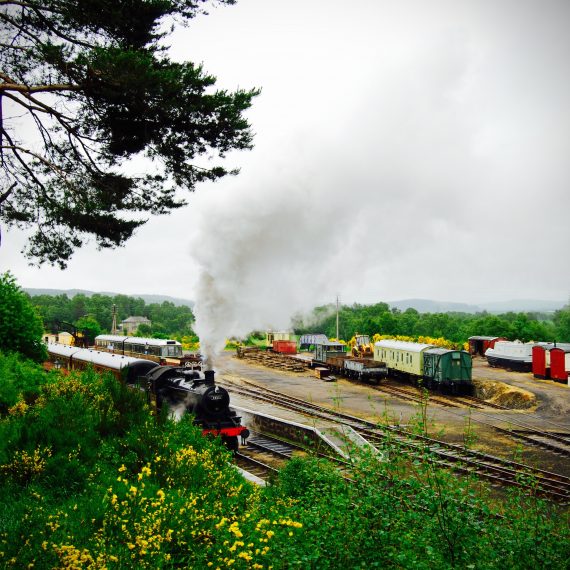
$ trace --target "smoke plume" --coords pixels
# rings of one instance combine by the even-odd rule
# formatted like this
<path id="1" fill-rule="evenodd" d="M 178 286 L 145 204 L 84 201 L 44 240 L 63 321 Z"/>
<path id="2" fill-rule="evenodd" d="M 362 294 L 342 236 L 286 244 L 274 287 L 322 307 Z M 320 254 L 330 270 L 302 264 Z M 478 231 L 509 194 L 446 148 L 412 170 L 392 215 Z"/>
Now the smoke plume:
<path id="1" fill-rule="evenodd" d="M 340 2 L 326 3 L 327 27 L 318 8 L 308 14 L 294 47 L 283 23 L 282 34 L 272 28 L 262 51 L 227 36 L 227 45 L 221 45 L 219 65 L 227 65 L 244 82 L 264 87 L 250 114 L 257 136 L 253 152 L 238 157 L 243 173 L 196 197 L 197 218 L 191 248 L 201 271 L 199 292 L 196 299 L 197 331 L 211 357 L 229 335 L 242 336 L 255 329 L 287 328 L 290 316 L 333 301 L 337 292 L 345 302 L 369 303 L 415 297 L 455 301 L 541 296 L 548 286 L 543 276 L 557 271 L 560 283 L 568 283 L 570 267 L 552 256 L 553 245 L 567 243 L 569 121 L 570 82 L 566 71 L 570 42 L 565 25 L 570 11 L 569 2 L 553 1 L 550 10 L 511 0 L 499 3 L 439 1 L 428 3 L 412 0 L 408 2 L 363 2 L 350 14 Z M 546 208 L 548 228 L 539 226 L 537 200 Z M 294 18 L 287 3 L 281 3 L 280 18 Z"/>

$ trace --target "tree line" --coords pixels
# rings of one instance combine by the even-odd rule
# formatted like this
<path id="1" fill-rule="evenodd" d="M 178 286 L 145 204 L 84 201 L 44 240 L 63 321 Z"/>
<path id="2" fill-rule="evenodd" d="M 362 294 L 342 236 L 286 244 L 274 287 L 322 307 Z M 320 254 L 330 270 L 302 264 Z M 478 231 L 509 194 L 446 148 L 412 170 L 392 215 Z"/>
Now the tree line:
<path id="1" fill-rule="evenodd" d="M 162 337 L 180 337 L 186 335 L 193 335 L 192 325 L 194 318 L 191 307 L 185 306 L 177 306 L 173 303 L 168 301 L 147 304 L 142 298 L 123 295 L 110 296 L 101 294 L 94 294 L 90 296 L 79 294 L 69 298 L 66 293 L 54 296 L 44 294 L 31 297 L 30 302 L 36 309 L 43 320 L 45 328 L 49 330 L 52 325 L 61 322 L 69 323 L 81 330 L 86 330 L 93 337 L 99 334 L 112 332 L 113 305 L 116 309 L 117 324 L 131 316 L 144 316 L 152 322 L 150 326 L 142 324 L 137 331 L 139 335 Z"/>
<path id="2" fill-rule="evenodd" d="M 570 306 L 566 306 L 553 314 L 514 312 L 496 315 L 483 312 L 474 314 L 468 313 L 420 313 L 411 307 L 403 311 L 395 308 L 391 309 L 387 303 L 383 302 L 371 305 L 354 304 L 350 306 L 342 306 L 339 310 L 339 338 L 348 340 L 355 334 L 376 334 L 441 337 L 457 343 L 463 343 L 471 336 L 496 336 L 525 342 L 534 341 L 547 341 L 570 342 Z M 298 315 L 292 320 L 295 334 L 316 333 L 323 333 L 330 337 L 336 337 L 336 309 L 332 304 L 315 308 L 309 318 Z"/>

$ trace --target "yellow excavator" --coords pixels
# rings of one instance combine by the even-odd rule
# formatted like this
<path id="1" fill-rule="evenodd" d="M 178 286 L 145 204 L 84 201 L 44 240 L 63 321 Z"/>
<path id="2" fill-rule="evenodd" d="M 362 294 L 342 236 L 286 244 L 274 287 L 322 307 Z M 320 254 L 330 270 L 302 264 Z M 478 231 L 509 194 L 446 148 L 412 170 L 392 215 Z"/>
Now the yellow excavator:
<path id="1" fill-rule="evenodd" d="M 361 335 L 355 334 L 355 343 L 351 351 L 353 356 L 359 358 L 372 358 L 373 354 L 373 347 L 370 341 L 370 337 L 367 335 Z"/>

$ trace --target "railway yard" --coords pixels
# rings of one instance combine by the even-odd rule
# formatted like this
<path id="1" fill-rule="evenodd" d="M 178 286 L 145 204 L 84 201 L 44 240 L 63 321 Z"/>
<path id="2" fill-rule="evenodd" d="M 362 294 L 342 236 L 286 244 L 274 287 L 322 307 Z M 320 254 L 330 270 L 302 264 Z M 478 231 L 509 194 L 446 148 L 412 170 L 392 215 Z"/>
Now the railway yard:
<path id="1" fill-rule="evenodd" d="M 426 404 L 417 388 L 388 379 L 375 386 L 342 378 L 330 383 L 317 379 L 309 368 L 301 371 L 277 370 L 224 353 L 217 364 L 218 379 L 231 393 L 233 405 L 244 410 L 251 410 L 290 422 L 327 430 L 332 425 L 348 426 L 369 443 L 383 449 L 387 439 L 398 444 L 399 453 L 414 455 L 428 449 L 439 465 L 464 473 L 475 473 L 494 487 L 521 486 L 520 473 L 524 472 L 540 483 L 541 494 L 564 504 L 570 504 L 570 387 L 550 381 L 537 380 L 529 373 L 520 373 L 489 367 L 484 359 L 474 359 L 473 379 L 477 389 L 475 396 L 451 396 L 430 393 Z M 239 466 L 263 479 L 291 455 L 303 452 L 289 438 L 286 442 L 273 439 L 269 433 L 257 434 L 254 429 L 250 442 L 240 448 L 237 460 Z M 422 436 L 410 435 L 411 427 L 421 417 L 427 430 Z"/>

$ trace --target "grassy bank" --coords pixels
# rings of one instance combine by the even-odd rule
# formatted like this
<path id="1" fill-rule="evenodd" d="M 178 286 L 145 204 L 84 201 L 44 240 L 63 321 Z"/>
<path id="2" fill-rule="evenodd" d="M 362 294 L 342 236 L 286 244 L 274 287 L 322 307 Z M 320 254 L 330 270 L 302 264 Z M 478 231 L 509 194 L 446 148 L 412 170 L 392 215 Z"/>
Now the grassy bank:
<path id="1" fill-rule="evenodd" d="M 404 461 L 395 446 L 390 451 L 390 461 L 379 462 L 375 457 L 354 457 L 358 465 L 349 483 L 329 463 L 313 458 L 291 460 L 272 484 L 262 490 L 245 481 L 231 466 L 229 453 L 218 442 L 203 438 L 188 417 L 178 423 L 150 416 L 144 396 L 120 386 L 114 379 L 89 372 L 67 376 L 44 373 L 40 367 L 11 356 L 0 356 L 0 566 L 24 568 L 318 568 L 565 568 L 570 554 L 567 517 L 547 502 L 513 493 L 498 507 L 485 498 L 477 481 L 458 479 L 434 468 L 429 461 L 411 463 Z"/>

